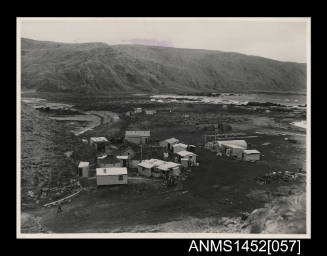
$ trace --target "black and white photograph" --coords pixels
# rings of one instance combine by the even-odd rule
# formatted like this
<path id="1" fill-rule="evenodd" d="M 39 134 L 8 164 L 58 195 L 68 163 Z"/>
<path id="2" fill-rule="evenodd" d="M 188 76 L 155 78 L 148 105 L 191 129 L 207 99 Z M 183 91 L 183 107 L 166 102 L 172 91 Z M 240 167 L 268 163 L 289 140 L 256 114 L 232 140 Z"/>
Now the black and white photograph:
<path id="1" fill-rule="evenodd" d="M 16 185 L 17 195 L 17 238 L 216 238 L 220 237 L 251 238 L 255 237 L 298 238 L 311 238 L 311 18 L 301 17 L 219 17 L 92 17 L 17 17 L 17 86 L 17 153 Z"/>

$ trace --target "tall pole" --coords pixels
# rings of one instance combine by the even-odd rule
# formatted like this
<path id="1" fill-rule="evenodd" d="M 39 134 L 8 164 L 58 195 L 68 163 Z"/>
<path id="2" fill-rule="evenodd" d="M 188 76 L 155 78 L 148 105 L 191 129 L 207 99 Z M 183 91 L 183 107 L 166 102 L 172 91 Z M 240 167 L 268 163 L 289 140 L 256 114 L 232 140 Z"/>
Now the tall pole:
<path id="1" fill-rule="evenodd" d="M 141 149 L 141 162 L 143 158 L 142 156 L 143 152 L 142 151 L 142 144 L 140 145 Z"/>

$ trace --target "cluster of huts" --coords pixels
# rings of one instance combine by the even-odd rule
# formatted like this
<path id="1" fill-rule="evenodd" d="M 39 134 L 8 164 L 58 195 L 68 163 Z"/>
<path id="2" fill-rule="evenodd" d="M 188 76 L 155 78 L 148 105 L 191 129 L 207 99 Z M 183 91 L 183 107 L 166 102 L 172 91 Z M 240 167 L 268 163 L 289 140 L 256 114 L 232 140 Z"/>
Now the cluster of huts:
<path id="1" fill-rule="evenodd" d="M 197 156 L 194 152 L 195 150 L 195 146 L 193 145 L 188 145 L 180 142 L 178 139 L 174 138 L 170 138 L 159 142 L 159 145 L 165 148 L 168 152 L 172 153 L 175 157 L 176 162 L 180 162 L 183 166 L 188 167 L 186 166 L 196 165 L 197 161 Z"/>
<path id="2" fill-rule="evenodd" d="M 140 130 L 125 130 L 125 139 L 126 143 L 118 147 L 109 142 L 106 137 L 91 137 L 89 140 L 89 144 L 94 148 L 97 153 L 97 165 L 95 170 L 96 180 L 98 186 L 104 185 L 127 184 L 127 168 L 137 168 L 138 174 L 143 176 L 160 178 L 169 175 L 179 176 L 182 168 L 186 168 L 190 166 L 197 166 L 197 156 L 194 152 L 195 150 L 195 146 L 185 144 L 174 138 L 164 140 L 159 143 L 159 147 L 164 148 L 164 160 L 156 159 L 135 160 L 134 157 L 136 153 L 130 145 L 134 145 L 138 149 L 140 144 L 146 144 L 150 142 L 150 131 Z M 78 168 L 78 175 L 81 177 L 90 177 L 90 162 L 80 162 Z"/>
<path id="3" fill-rule="evenodd" d="M 217 155 L 230 157 L 235 159 L 254 162 L 260 160 L 261 154 L 258 150 L 254 149 L 248 149 L 247 141 L 243 140 L 222 140 L 220 141 L 213 141 L 206 143 L 205 147 L 208 149 L 212 150 L 217 152 Z"/>
<path id="4" fill-rule="evenodd" d="M 170 161 L 166 161 L 158 159 L 149 159 L 141 161 L 138 165 L 138 173 L 143 176 L 152 177 L 167 177 L 168 175 L 179 176 L 181 172 L 181 168 L 186 168 L 190 166 L 194 166 L 198 165 L 197 162 L 197 155 L 194 153 L 195 147 L 194 145 L 188 145 L 181 143 L 178 139 L 174 138 L 170 138 L 159 142 L 159 145 L 165 149 L 164 158 L 168 158 L 169 154 L 174 156 L 174 162 Z"/>
<path id="5" fill-rule="evenodd" d="M 124 114 L 127 116 L 132 116 L 134 114 L 139 114 L 143 113 L 147 115 L 153 115 L 157 113 L 157 111 L 152 109 L 144 109 L 140 107 L 137 107 L 132 110 L 134 111 L 128 111 Z"/>
<path id="6" fill-rule="evenodd" d="M 127 184 L 127 162 L 130 157 L 129 148 L 125 148 L 120 151 L 118 148 L 110 144 L 110 142 L 104 137 L 91 137 L 89 144 L 94 148 L 98 155 L 97 159 L 96 178 L 96 182 L 98 186 L 102 185 L 106 185 Z M 85 178 L 90 177 L 90 162 L 80 162 L 78 166 L 78 175 Z M 114 151 L 113 150 L 117 152 L 121 152 L 125 155 L 114 155 L 107 153 Z"/>
<path id="7" fill-rule="evenodd" d="M 168 162 L 163 160 L 157 159 L 148 159 L 150 160 L 145 160 L 141 161 L 138 165 L 138 173 L 143 176 L 150 177 L 157 177 L 155 178 L 164 177 L 170 175 L 174 175 L 178 176 L 180 174 L 181 164 L 180 164 L 173 162 Z"/>

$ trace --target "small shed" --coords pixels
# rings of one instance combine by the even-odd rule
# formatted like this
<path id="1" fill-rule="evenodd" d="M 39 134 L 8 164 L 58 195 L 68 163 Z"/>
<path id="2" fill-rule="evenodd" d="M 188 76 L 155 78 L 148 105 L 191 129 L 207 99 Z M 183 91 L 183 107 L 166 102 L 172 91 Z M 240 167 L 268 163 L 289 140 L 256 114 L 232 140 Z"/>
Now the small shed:
<path id="1" fill-rule="evenodd" d="M 180 175 L 180 171 L 181 165 L 177 163 L 171 162 L 165 162 L 157 167 L 157 169 L 161 172 L 161 176 L 162 176 L 166 175 L 171 174 L 175 176 L 179 176 Z"/>
<path id="2" fill-rule="evenodd" d="M 145 114 L 148 115 L 152 115 L 156 114 L 157 111 L 155 110 L 145 110 Z"/>
<path id="3" fill-rule="evenodd" d="M 132 143 L 137 144 L 144 144 L 150 142 L 150 132 L 149 130 L 143 131 L 139 131 L 131 130 L 129 131 L 125 131 L 125 140 Z"/>
<path id="4" fill-rule="evenodd" d="M 260 153 L 258 150 L 243 150 L 243 160 L 245 161 L 249 161 L 253 162 L 261 160 L 260 159 L 261 154 Z"/>
<path id="5" fill-rule="evenodd" d="M 126 167 L 115 167 L 111 168 L 97 168 L 96 171 L 96 177 L 97 185 L 99 186 L 106 185 L 110 185 L 127 184 L 128 180 L 127 169 Z"/>
<path id="6" fill-rule="evenodd" d="M 178 142 L 179 144 L 179 140 L 175 138 L 172 138 L 164 140 L 159 143 L 160 146 L 165 147 L 169 150 L 173 150 L 173 145 L 177 144 Z"/>
<path id="7" fill-rule="evenodd" d="M 84 144 L 88 144 L 88 140 L 86 139 L 82 139 L 82 141 Z"/>
<path id="8" fill-rule="evenodd" d="M 244 148 L 236 145 L 230 144 L 226 144 L 224 145 L 225 149 L 225 154 L 230 157 L 236 157 L 238 159 L 242 159 L 242 155 L 244 150 Z"/>
<path id="9" fill-rule="evenodd" d="M 78 175 L 81 177 L 89 177 L 89 162 L 80 162 L 78 166 Z"/>
<path id="10" fill-rule="evenodd" d="M 136 107 L 138 108 L 134 108 L 134 113 L 142 113 L 142 108 L 140 107 Z"/>
<path id="11" fill-rule="evenodd" d="M 160 175 L 160 174 L 155 168 L 164 163 L 166 162 L 158 159 L 150 159 L 148 160 L 144 160 L 138 164 L 138 173 L 143 176 L 149 177 L 153 176 L 155 177 L 159 177 Z"/>
<path id="12" fill-rule="evenodd" d="M 91 137 L 90 140 L 90 145 L 93 146 L 98 153 L 105 153 L 106 151 L 106 146 L 108 146 L 109 142 L 105 137 Z"/>
<path id="13" fill-rule="evenodd" d="M 230 157 L 235 157 L 238 159 L 242 159 L 242 155 L 244 150 L 247 149 L 247 145 L 246 141 L 242 140 L 227 140 L 225 141 L 217 141 L 218 148 L 217 151 L 222 153 Z"/>
<path id="14" fill-rule="evenodd" d="M 181 165 L 186 168 L 189 167 L 189 159 L 187 158 L 181 158 Z"/>
<path id="15" fill-rule="evenodd" d="M 179 161 L 180 163 L 182 158 L 186 159 L 184 158 L 189 159 L 189 161 L 194 163 L 195 164 L 197 160 L 197 155 L 195 153 L 184 150 L 185 151 L 180 151 L 175 154 L 177 154 L 179 158 Z"/>
<path id="16" fill-rule="evenodd" d="M 177 153 L 181 151 L 186 151 L 188 146 L 186 144 L 180 143 L 176 143 L 178 144 L 174 144 L 173 147 L 173 153 Z"/>
<path id="17" fill-rule="evenodd" d="M 187 151 L 191 152 L 195 152 L 195 150 L 196 146 L 194 145 L 188 145 L 187 150 Z"/>
<path id="18" fill-rule="evenodd" d="M 120 162 L 122 167 L 128 167 L 128 162 L 129 156 L 117 156 L 117 158 Z"/>
<path id="19" fill-rule="evenodd" d="M 125 114 L 125 116 L 131 116 L 132 115 L 132 111 L 127 111 Z"/>

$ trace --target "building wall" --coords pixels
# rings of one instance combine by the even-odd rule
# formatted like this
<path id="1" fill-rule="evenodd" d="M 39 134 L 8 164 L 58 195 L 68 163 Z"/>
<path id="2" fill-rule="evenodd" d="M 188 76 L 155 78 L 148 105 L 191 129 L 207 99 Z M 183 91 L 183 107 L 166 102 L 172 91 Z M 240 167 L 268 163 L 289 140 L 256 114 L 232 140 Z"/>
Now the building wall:
<path id="1" fill-rule="evenodd" d="M 260 160 L 260 154 L 243 154 L 243 160 L 246 161 L 256 161 Z"/>
<path id="2" fill-rule="evenodd" d="M 141 140 L 139 136 L 135 137 L 130 136 L 126 136 L 125 139 L 126 140 L 132 143 L 139 144 L 141 143 Z"/>
<path id="3" fill-rule="evenodd" d="M 189 157 L 194 160 L 196 163 L 197 159 L 197 156 L 195 155 Z"/>
<path id="4" fill-rule="evenodd" d="M 151 175 L 154 177 L 158 178 L 162 176 L 161 171 L 157 169 L 155 169 L 152 173 Z"/>
<path id="5" fill-rule="evenodd" d="M 243 151 L 245 149 L 239 148 L 237 148 L 231 147 L 227 145 L 222 145 L 221 147 L 221 151 L 225 154 L 226 154 L 226 150 L 229 149 L 230 149 L 231 155 L 232 156 L 239 158 L 237 159 L 242 159 Z"/>
<path id="6" fill-rule="evenodd" d="M 150 137 L 141 137 L 141 141 L 143 145 L 144 144 L 150 142 Z"/>
<path id="7" fill-rule="evenodd" d="M 186 147 L 176 146 L 177 147 L 173 147 L 173 151 L 174 153 L 178 153 L 178 152 L 187 150 L 187 148 Z"/>
<path id="8" fill-rule="evenodd" d="M 123 184 L 127 184 L 128 180 L 128 176 L 125 174 L 126 175 L 121 175 L 123 176 L 123 180 L 119 180 L 119 175 L 102 175 L 96 176 L 97 184 L 98 186 L 105 185 L 112 185 Z"/>
<path id="9" fill-rule="evenodd" d="M 187 159 L 188 160 L 182 159 L 181 158 L 181 162 L 182 166 L 187 168 L 189 165 L 189 160 Z"/>
<path id="10" fill-rule="evenodd" d="M 125 136 L 125 140 L 129 141 L 129 142 L 137 144 L 142 144 L 140 143 L 144 144 L 150 142 L 150 137 L 148 136 Z"/>
<path id="11" fill-rule="evenodd" d="M 116 162 L 118 163 L 100 163 L 98 164 L 99 168 L 103 168 L 118 167 L 122 167 L 122 163 L 120 162 Z"/>
<path id="12" fill-rule="evenodd" d="M 82 168 L 82 176 L 85 177 L 89 177 L 89 167 L 86 167 Z"/>
<path id="13" fill-rule="evenodd" d="M 160 141 L 159 144 L 161 147 L 167 147 L 168 143 L 165 141 Z"/>
<path id="14" fill-rule="evenodd" d="M 172 171 L 173 175 L 179 176 L 181 172 L 179 167 L 175 167 L 177 168 L 173 168 Z"/>
<path id="15" fill-rule="evenodd" d="M 243 149 L 237 148 L 232 148 L 232 155 L 237 157 L 238 159 L 242 159 Z"/>
<path id="16" fill-rule="evenodd" d="M 173 143 L 167 143 L 167 147 L 169 150 L 173 150 L 173 145 L 177 144 L 178 143 L 180 142 L 175 142 Z"/>
<path id="17" fill-rule="evenodd" d="M 79 173 L 81 170 L 81 177 L 89 177 L 89 167 L 81 167 L 83 168 L 78 168 L 78 175 L 80 175 Z"/>
<path id="18" fill-rule="evenodd" d="M 140 167 L 142 166 L 138 166 L 138 173 L 143 176 L 150 177 L 151 175 L 151 169 L 145 168 Z"/>
<path id="19" fill-rule="evenodd" d="M 140 160 L 129 160 L 129 168 L 138 168 L 138 164 L 140 163 Z"/>

